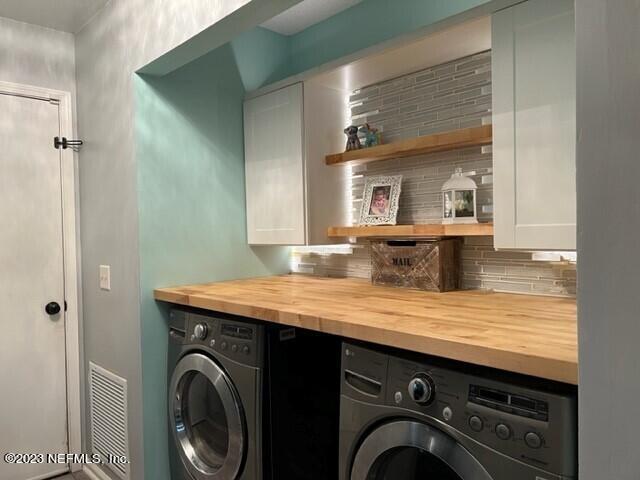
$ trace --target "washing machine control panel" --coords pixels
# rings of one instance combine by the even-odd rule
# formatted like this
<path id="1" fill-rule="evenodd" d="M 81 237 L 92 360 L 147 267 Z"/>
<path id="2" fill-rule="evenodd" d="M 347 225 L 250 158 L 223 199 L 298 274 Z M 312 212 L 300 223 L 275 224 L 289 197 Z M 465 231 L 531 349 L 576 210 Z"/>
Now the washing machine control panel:
<path id="1" fill-rule="evenodd" d="M 189 313 L 187 324 L 187 344 L 203 346 L 238 362 L 249 365 L 257 365 L 258 360 L 261 353 L 262 326 L 243 321 L 237 321 L 229 317 L 218 317 Z"/>
<path id="2" fill-rule="evenodd" d="M 457 432 L 508 456 L 543 470 L 569 476 L 575 471 L 577 419 L 575 394 L 570 388 L 556 392 L 553 388 L 545 390 L 530 387 L 522 376 L 492 375 L 492 371 L 481 371 L 488 376 L 473 375 L 461 364 L 436 359 L 431 363 L 414 360 L 418 355 L 408 355 L 404 358 L 381 354 L 361 347 L 345 344 L 350 355 L 345 355 L 343 346 L 343 393 L 359 401 L 382 404 L 419 414 L 435 425 L 441 425 L 444 431 Z M 371 396 L 377 392 L 376 398 Z"/>

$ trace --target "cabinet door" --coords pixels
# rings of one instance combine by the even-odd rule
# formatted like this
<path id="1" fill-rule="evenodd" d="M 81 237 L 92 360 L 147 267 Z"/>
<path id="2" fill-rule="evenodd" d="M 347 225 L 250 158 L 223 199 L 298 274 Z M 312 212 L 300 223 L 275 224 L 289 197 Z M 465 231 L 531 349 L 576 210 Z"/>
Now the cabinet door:
<path id="1" fill-rule="evenodd" d="M 495 244 L 497 248 L 543 249 L 575 249 L 576 242 L 575 117 L 575 34 L 573 0 L 531 0 L 494 14 L 492 47 L 493 67 L 493 125 Z"/>
<path id="2" fill-rule="evenodd" d="M 245 166 L 248 244 L 262 244 L 299 245 L 305 243 L 305 211 L 303 133 L 303 95 L 302 84 L 296 84 L 289 87 L 246 101 L 244 106 L 245 152 Z"/>

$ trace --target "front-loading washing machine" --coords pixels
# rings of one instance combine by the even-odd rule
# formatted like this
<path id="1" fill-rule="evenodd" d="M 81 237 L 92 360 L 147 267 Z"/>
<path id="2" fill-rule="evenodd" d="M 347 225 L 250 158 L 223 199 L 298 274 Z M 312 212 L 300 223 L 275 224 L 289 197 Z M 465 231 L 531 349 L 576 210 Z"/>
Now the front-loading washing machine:
<path id="1" fill-rule="evenodd" d="M 173 480 L 263 480 L 262 435 L 262 395 L 264 352 L 264 326 L 223 314 L 213 316 L 175 309 L 170 311 L 169 334 L 169 392 L 168 396 L 170 439 L 170 460 Z"/>
<path id="2" fill-rule="evenodd" d="M 342 346 L 339 480 L 565 480 L 577 478 L 577 417 L 575 388 L 469 365 L 392 350 L 375 349 L 345 342 Z"/>

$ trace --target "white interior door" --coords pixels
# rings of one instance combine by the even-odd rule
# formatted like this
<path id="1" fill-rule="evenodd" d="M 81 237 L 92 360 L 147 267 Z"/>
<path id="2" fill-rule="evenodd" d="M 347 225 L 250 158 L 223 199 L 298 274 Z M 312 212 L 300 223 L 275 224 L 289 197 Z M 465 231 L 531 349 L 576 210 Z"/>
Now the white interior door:
<path id="1" fill-rule="evenodd" d="M 61 164 L 61 155 L 52 145 L 53 137 L 60 134 L 59 108 L 57 104 L 38 99 L 0 94 L 0 258 L 0 424 L 0 453 L 64 453 L 68 452 L 66 397 L 64 289 Z M 68 470 L 68 466 L 44 462 L 24 465 L 6 463 L 0 459 L 0 480 L 42 479 Z M 44 308 L 51 302 L 56 302 L 61 310 L 56 314 L 48 314 Z"/>

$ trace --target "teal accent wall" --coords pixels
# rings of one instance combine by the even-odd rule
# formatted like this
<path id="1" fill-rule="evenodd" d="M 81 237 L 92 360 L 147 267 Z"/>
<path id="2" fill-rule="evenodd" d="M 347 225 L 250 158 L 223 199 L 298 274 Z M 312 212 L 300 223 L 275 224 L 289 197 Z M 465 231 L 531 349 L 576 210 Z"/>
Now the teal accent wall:
<path id="1" fill-rule="evenodd" d="M 242 102 L 246 92 L 428 25 L 487 2 L 488 0 L 366 0 L 360 4 L 288 38 L 258 27 L 241 34 L 229 43 L 162 77 L 140 75 L 135 78 L 135 133 L 138 182 L 142 353 L 145 478 L 149 480 L 169 480 L 167 402 L 167 306 L 153 301 L 153 289 L 158 287 L 283 273 L 288 271 L 288 249 L 283 247 L 248 247 L 246 241 Z"/>
<path id="2" fill-rule="evenodd" d="M 290 38 L 260 27 L 257 27 L 238 36 L 229 43 L 245 90 L 251 91 L 291 75 L 291 63 Z"/>
<path id="3" fill-rule="evenodd" d="M 488 2 L 491 0 L 365 0 L 357 5 L 306 29 L 290 37 L 291 73 L 298 73 L 374 45 L 414 31 Z"/>
<path id="4" fill-rule="evenodd" d="M 288 249 L 281 247 L 249 247 L 246 241 L 242 104 L 245 91 L 243 76 L 250 84 L 268 77 L 273 64 L 265 62 L 262 71 L 258 68 L 247 69 L 250 60 L 245 52 L 240 62 L 231 46 L 224 46 L 165 77 L 135 77 L 136 109 L 135 125 L 138 177 L 142 354 L 145 478 L 151 480 L 169 480 L 167 406 L 167 306 L 153 301 L 153 289 L 157 287 L 284 273 L 288 271 Z M 266 53 L 255 49 L 253 54 Z"/>

